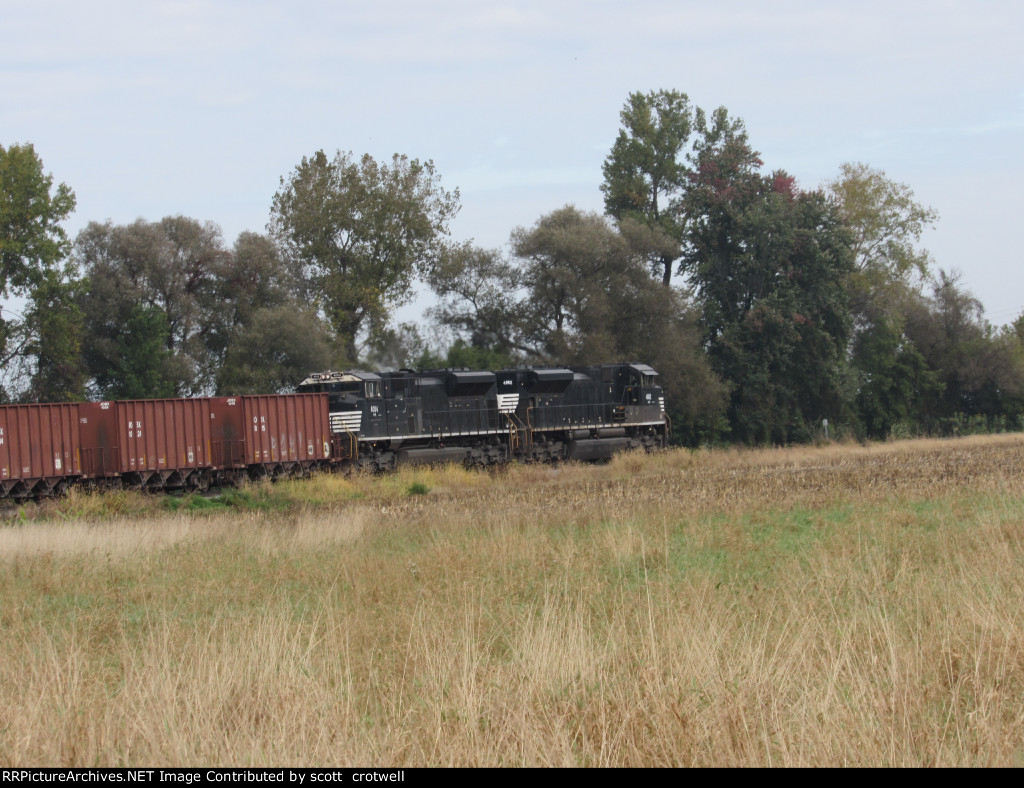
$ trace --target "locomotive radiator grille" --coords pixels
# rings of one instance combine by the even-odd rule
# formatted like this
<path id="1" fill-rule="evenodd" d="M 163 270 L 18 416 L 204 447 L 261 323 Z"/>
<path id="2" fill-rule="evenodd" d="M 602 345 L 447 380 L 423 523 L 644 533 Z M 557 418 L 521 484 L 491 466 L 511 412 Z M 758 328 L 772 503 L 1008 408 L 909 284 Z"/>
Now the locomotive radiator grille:
<path id="1" fill-rule="evenodd" d="M 359 411 L 344 411 L 330 413 L 330 422 L 332 433 L 359 433 L 361 427 L 362 413 Z"/>

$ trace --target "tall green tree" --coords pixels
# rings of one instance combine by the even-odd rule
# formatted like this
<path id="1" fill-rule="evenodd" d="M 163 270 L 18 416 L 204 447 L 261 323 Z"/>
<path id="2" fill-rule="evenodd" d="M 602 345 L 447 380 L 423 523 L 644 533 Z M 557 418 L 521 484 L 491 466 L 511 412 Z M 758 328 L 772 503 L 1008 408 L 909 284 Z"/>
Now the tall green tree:
<path id="1" fill-rule="evenodd" d="M 921 415 L 930 408 L 943 384 L 904 330 L 908 312 L 923 300 L 922 287 L 930 279 L 930 255 L 919 245 L 923 231 L 937 220 L 937 212 L 916 201 L 910 188 L 887 177 L 885 173 L 861 163 L 842 164 L 839 176 L 826 184 L 827 191 L 836 204 L 842 221 L 851 233 L 854 267 L 848 281 L 850 308 L 854 325 L 851 352 L 857 410 L 867 436 L 884 439 L 898 425 L 920 428 Z"/>
<path id="2" fill-rule="evenodd" d="M 631 218 L 660 235 L 661 241 L 649 257 L 652 267 L 659 270 L 664 285 L 669 286 L 675 261 L 681 256 L 689 216 L 685 199 L 695 157 L 699 151 L 726 138 L 747 139 L 742 121 L 730 117 L 723 106 L 708 116 L 705 110 L 691 105 L 688 95 L 674 90 L 659 90 L 646 93 L 636 92 L 630 94 L 620 115 L 622 127 L 603 166 L 604 180 L 601 187 L 605 200 L 606 213 L 618 220 Z"/>
<path id="3" fill-rule="evenodd" d="M 77 235 L 74 257 L 89 282 L 79 301 L 86 321 L 87 340 L 84 352 L 90 373 L 98 385 L 97 395 L 112 396 L 118 385 L 116 376 L 123 375 L 153 384 L 153 397 L 168 391 L 178 397 L 211 392 L 215 366 L 207 341 L 218 312 L 226 307 L 217 294 L 217 272 L 227 254 L 217 225 L 177 215 L 153 223 L 140 219 L 130 225 L 91 222 Z M 162 334 L 167 357 L 157 366 L 162 379 L 156 383 L 149 365 L 137 374 L 123 365 L 131 359 L 146 361 L 136 354 L 124 355 L 124 328 L 130 321 L 142 319 L 136 310 L 141 307 L 150 318 L 154 310 L 161 313 L 167 330 Z M 146 337 L 153 336 L 148 316 L 143 328 Z"/>
<path id="4" fill-rule="evenodd" d="M 217 391 L 221 394 L 261 394 L 289 392 L 312 372 L 337 367 L 334 339 L 314 310 L 290 300 L 278 307 L 262 307 L 254 310 L 246 323 L 236 326 L 217 374 Z"/>
<path id="5" fill-rule="evenodd" d="M 287 178 L 281 178 L 281 187 L 274 197 L 268 230 L 300 264 L 311 295 L 341 339 L 350 363 L 358 360 L 358 347 L 366 332 L 386 327 L 391 309 L 408 301 L 414 275 L 427 275 L 445 251 L 450 222 L 460 209 L 458 190 L 446 191 L 431 161 L 423 162 L 395 154 L 390 163 L 380 164 L 367 154 L 358 160 L 340 151 L 330 160 L 322 150 L 303 160 Z"/>
<path id="6" fill-rule="evenodd" d="M 924 280 L 929 276 L 930 254 L 918 246 L 923 232 L 938 220 L 938 212 L 916 201 L 910 188 L 887 177 L 885 173 L 862 163 L 846 163 L 841 166 L 839 176 L 826 184 L 826 190 L 835 200 L 843 223 L 851 231 L 854 269 L 851 279 L 851 308 L 856 311 L 875 294 L 896 283 L 909 283 L 914 276 Z"/>
<path id="7" fill-rule="evenodd" d="M 313 369 L 330 367 L 335 359 L 329 332 L 312 307 L 300 299 L 301 283 L 270 237 L 243 232 L 231 248 L 225 248 L 217 225 L 183 217 L 168 217 L 158 222 L 138 221 L 130 225 L 90 223 L 78 236 L 74 255 L 86 273 L 88 283 L 79 299 L 88 332 L 84 352 L 97 396 L 111 397 L 130 391 L 133 396 L 269 393 L 291 388 Z M 153 343 L 163 343 L 159 353 Z"/>
<path id="8" fill-rule="evenodd" d="M 852 341 L 850 360 L 854 376 L 855 406 L 865 434 L 872 439 L 885 439 L 898 430 L 909 433 L 927 429 L 925 415 L 934 411 L 945 385 L 905 329 L 906 315 L 927 311 L 922 294 L 916 287 L 891 285 L 876 293 L 863 304 Z"/>
<path id="9" fill-rule="evenodd" d="M 97 383 L 104 397 L 112 399 L 170 398 L 179 394 L 175 389 L 175 358 L 168 346 L 170 329 L 165 312 L 157 306 L 136 304 L 131 309 L 116 339 L 117 352 L 112 365 L 97 371 Z"/>
<path id="10" fill-rule="evenodd" d="M 522 272 L 519 266 L 505 256 L 501 250 L 480 248 L 470 243 L 452 246 L 431 272 L 428 283 L 440 300 L 438 305 L 430 308 L 427 314 L 441 325 L 456 332 L 467 346 L 522 360 L 532 356 L 535 350 L 526 338 L 530 316 L 524 304 L 525 293 Z"/>
<path id="11" fill-rule="evenodd" d="M 54 186 L 53 176 L 44 173 L 42 162 L 31 144 L 0 147 L 0 296 L 24 294 L 37 284 L 66 256 L 70 248 L 70 241 L 60 224 L 73 212 L 76 202 L 74 192 L 64 183 Z"/>
<path id="12" fill-rule="evenodd" d="M 230 253 L 220 257 L 214 267 L 212 287 L 213 302 L 206 307 L 204 341 L 213 361 L 213 377 L 217 394 L 273 393 L 291 390 L 312 371 L 339 366 L 341 361 L 330 331 L 313 307 L 300 296 L 301 283 L 273 240 L 267 236 L 244 231 L 237 239 Z"/>
<path id="13" fill-rule="evenodd" d="M 985 318 L 982 304 L 959 283 L 960 275 L 940 270 L 929 295 L 907 303 L 904 333 L 917 349 L 940 384 L 939 389 L 921 401 L 917 415 L 920 428 L 928 433 L 949 433 L 963 419 L 977 418 L 987 422 L 1020 415 L 1020 406 L 1024 391 L 1024 371 L 1013 343 L 1005 341 L 1010 337 L 999 335 Z"/>
<path id="14" fill-rule="evenodd" d="M 71 276 L 54 272 L 33 289 L 24 321 L 26 332 L 26 356 L 30 361 L 28 374 L 29 388 L 20 395 L 22 399 L 37 402 L 79 401 L 85 399 L 88 374 L 83 354 L 85 335 L 84 316 L 77 302 L 77 294 L 82 283 Z"/>
<path id="15" fill-rule="evenodd" d="M 853 265 L 849 235 L 832 203 L 821 192 L 801 192 L 787 173 L 760 174 L 760 161 L 744 142 L 731 140 L 702 152 L 688 197 L 693 215 L 686 266 L 701 311 L 702 335 L 715 371 L 732 387 L 729 416 L 733 438 L 750 443 L 806 441 L 823 418 L 842 419 L 848 415 L 847 350 L 851 327 L 846 284 Z"/>
<path id="16" fill-rule="evenodd" d="M 525 325 L 526 335 L 537 356 L 547 362 L 591 362 L 616 357 L 619 338 L 614 331 L 613 320 L 617 303 L 626 300 L 634 289 L 651 279 L 618 232 L 599 214 L 581 212 L 570 205 L 541 217 L 532 228 L 518 228 L 511 233 L 512 252 L 521 263 L 522 281 L 529 295 L 523 307 L 529 316 Z"/>
<path id="17" fill-rule="evenodd" d="M 70 248 L 70 242 L 61 224 L 73 212 L 76 202 L 74 193 L 65 183 L 55 185 L 53 176 L 45 173 L 42 162 L 31 144 L 0 146 L 0 300 L 13 296 L 31 298 L 38 288 L 42 290 L 30 310 L 30 316 L 42 317 L 38 307 L 53 295 L 54 287 L 68 283 L 67 274 L 60 266 Z M 38 367 L 38 359 L 28 357 L 40 348 L 39 343 L 30 341 L 40 330 L 39 319 L 34 327 L 4 318 L 0 303 L 0 362 L 6 371 L 13 367 Z M 38 380 L 32 385 L 40 395 L 47 396 L 45 385 L 40 389 Z M 21 338 L 13 347 L 9 341 L 13 335 Z"/>

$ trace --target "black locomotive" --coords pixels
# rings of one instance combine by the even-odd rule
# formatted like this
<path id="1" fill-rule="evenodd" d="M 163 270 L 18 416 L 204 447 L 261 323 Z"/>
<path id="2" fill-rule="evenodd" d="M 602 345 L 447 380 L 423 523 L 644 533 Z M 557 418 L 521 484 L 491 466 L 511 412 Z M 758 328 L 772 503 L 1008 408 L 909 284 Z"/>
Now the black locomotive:
<path id="1" fill-rule="evenodd" d="M 553 462 L 562 459 L 597 460 L 609 458 L 617 451 L 643 448 L 649 450 L 666 445 L 670 428 L 661 387 L 657 383 L 657 372 L 645 364 L 628 363 L 572 368 L 518 368 L 495 371 L 465 370 L 398 371 L 377 373 L 354 370 L 313 374 L 299 385 L 298 393 L 328 393 L 334 460 L 381 472 L 406 463 L 458 462 L 485 467 L 517 459 Z"/>

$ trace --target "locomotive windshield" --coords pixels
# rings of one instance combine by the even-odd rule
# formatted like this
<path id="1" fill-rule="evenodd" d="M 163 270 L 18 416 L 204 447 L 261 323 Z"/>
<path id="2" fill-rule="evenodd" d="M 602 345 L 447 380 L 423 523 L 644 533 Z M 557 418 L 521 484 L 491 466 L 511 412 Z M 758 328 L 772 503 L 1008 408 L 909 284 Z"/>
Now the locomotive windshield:
<path id="1" fill-rule="evenodd" d="M 322 386 L 322 390 L 333 393 L 361 393 L 362 385 L 360 381 L 350 382 L 328 383 Z"/>
<path id="2" fill-rule="evenodd" d="M 633 378 L 632 385 L 639 385 L 643 387 L 647 387 L 656 386 L 658 374 L 654 369 L 647 365 L 641 364 L 634 364 L 629 367 Z"/>

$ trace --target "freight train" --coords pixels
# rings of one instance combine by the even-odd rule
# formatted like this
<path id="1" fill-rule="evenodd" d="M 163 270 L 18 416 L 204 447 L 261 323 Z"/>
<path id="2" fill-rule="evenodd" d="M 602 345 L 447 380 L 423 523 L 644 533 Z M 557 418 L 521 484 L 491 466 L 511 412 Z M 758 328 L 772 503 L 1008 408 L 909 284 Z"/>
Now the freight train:
<path id="1" fill-rule="evenodd" d="M 0 497 L 17 501 L 59 495 L 74 484 L 93 489 L 122 488 L 199 491 L 258 479 L 305 475 L 313 471 L 365 469 L 380 472 L 405 464 L 452 462 L 484 467 L 515 461 L 601 460 L 623 450 L 660 448 L 668 440 L 670 425 L 656 371 L 641 363 L 566 368 L 520 368 L 492 371 L 454 369 L 373 373 L 357 370 L 312 374 L 291 394 L 0 406 Z"/>

